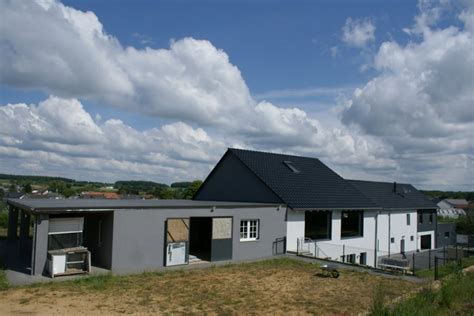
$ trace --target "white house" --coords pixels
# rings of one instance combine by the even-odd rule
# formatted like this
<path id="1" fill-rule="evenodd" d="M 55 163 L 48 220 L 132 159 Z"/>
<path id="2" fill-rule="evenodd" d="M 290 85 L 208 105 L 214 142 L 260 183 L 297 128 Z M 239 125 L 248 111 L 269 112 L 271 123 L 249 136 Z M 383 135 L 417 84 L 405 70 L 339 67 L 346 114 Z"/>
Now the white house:
<path id="1" fill-rule="evenodd" d="M 378 257 L 435 247 L 436 206 L 411 185 L 364 181 L 345 180 L 318 159 L 313 158 L 235 149 L 228 149 L 196 194 L 195 199 L 206 200 L 279 203 L 286 208 L 286 251 L 291 252 L 306 253 L 317 257 L 372 266 L 376 266 Z M 417 221 L 421 213 L 421 222 Z"/>

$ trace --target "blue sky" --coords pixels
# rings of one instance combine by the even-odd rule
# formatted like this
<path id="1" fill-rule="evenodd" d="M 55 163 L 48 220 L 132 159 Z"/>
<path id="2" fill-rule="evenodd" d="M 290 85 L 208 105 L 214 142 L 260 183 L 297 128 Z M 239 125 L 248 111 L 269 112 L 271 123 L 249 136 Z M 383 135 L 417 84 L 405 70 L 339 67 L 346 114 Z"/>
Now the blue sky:
<path id="1" fill-rule="evenodd" d="M 226 147 L 233 146 L 319 157 L 343 176 L 377 180 L 410 182 L 425 188 L 464 189 L 472 187 L 472 109 L 468 106 L 473 99 L 472 57 L 467 53 L 472 46 L 472 7 L 469 2 L 433 1 L 412 1 L 111 1 L 45 1 L 46 5 L 3 2 L 0 45 L 4 59 L 1 65 L 0 118 L 5 122 L 0 145 L 0 172 L 63 175 L 84 179 L 113 181 L 125 178 L 143 179 L 167 182 L 205 177 Z M 460 80 L 457 90 L 450 86 L 446 73 Z M 444 99 L 451 93 L 456 96 L 449 110 Z M 87 137 L 77 137 L 77 130 L 87 129 Z M 14 122 L 25 116 L 32 117 L 19 124 Z M 428 53 L 438 49 L 443 53 L 437 55 Z M 456 60 L 467 67 L 457 67 Z"/>

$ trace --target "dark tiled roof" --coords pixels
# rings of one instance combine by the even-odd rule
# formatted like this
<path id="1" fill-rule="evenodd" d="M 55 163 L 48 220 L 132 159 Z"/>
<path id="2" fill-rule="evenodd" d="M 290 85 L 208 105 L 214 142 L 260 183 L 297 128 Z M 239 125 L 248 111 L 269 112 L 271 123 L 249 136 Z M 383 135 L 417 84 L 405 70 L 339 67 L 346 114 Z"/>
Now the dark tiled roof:
<path id="1" fill-rule="evenodd" d="M 362 194 L 349 183 L 321 162 L 320 159 L 279 154 L 260 152 L 230 148 L 229 150 L 278 196 L 285 203 L 290 207 L 294 209 L 302 208 L 309 209 L 351 209 L 374 208 L 378 207 L 371 200 Z M 292 171 L 291 168 L 296 168 L 297 172 Z M 289 166 L 284 162 L 291 162 Z"/>
<path id="2" fill-rule="evenodd" d="M 434 209 L 438 207 L 424 195 L 411 185 L 409 184 L 404 184 L 396 183 L 396 191 L 394 191 L 394 183 L 369 181 L 353 180 L 346 180 L 349 182 L 378 205 L 384 208 L 405 208 L 424 209 L 429 208 Z"/>

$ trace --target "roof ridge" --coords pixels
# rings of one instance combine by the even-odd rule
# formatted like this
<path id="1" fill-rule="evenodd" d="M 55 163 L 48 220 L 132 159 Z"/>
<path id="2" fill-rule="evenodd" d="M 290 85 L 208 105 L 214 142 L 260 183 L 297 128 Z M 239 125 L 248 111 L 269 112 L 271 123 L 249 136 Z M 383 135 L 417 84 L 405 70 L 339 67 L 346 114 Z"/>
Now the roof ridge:
<path id="1" fill-rule="evenodd" d="M 396 182 L 396 184 L 399 185 L 408 185 L 412 186 L 412 184 L 408 183 L 397 182 L 395 181 L 393 182 L 379 181 L 368 180 L 350 179 L 345 179 L 345 178 L 343 179 L 349 182 L 358 182 L 375 183 L 380 183 L 393 185 L 394 182 Z"/>
<path id="2" fill-rule="evenodd" d="M 307 159 L 313 159 L 319 161 L 320 161 L 320 159 L 316 157 L 312 157 L 300 156 L 293 154 L 279 153 L 266 151 L 250 150 L 246 149 L 234 148 L 229 147 L 228 150 L 233 151 L 231 152 L 237 151 L 254 153 L 265 154 L 271 155 L 280 156 L 292 157 L 300 159 L 302 158 Z"/>

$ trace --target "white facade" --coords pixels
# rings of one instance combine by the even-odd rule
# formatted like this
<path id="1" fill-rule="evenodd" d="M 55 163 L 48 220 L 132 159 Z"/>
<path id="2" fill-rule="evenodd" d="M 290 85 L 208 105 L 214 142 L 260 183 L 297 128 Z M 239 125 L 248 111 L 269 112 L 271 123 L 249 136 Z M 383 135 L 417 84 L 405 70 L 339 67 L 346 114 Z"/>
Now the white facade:
<path id="1" fill-rule="evenodd" d="M 340 261 L 348 261 L 352 260 L 356 263 L 363 263 L 365 255 L 365 264 L 371 266 L 377 265 L 374 259 L 391 254 L 399 254 L 404 250 L 405 252 L 416 251 L 420 246 L 419 235 L 432 234 L 432 245 L 434 245 L 434 232 L 424 232 L 417 235 L 417 210 L 411 210 L 379 211 L 373 210 L 364 210 L 363 221 L 363 234 L 359 237 L 341 237 L 341 219 L 342 211 L 338 210 L 332 211 L 331 230 L 331 239 L 312 242 L 307 241 L 303 246 L 305 231 L 305 211 L 295 211 L 288 208 L 287 215 L 287 251 L 294 252 L 298 252 L 298 241 L 300 244 L 300 249 L 317 257 Z M 355 255 L 352 257 L 347 257 L 351 255 Z"/>
<path id="2" fill-rule="evenodd" d="M 380 211 L 378 218 L 378 256 L 401 253 L 403 251 L 408 252 L 417 250 L 417 210 L 398 210 L 396 211 Z"/>

